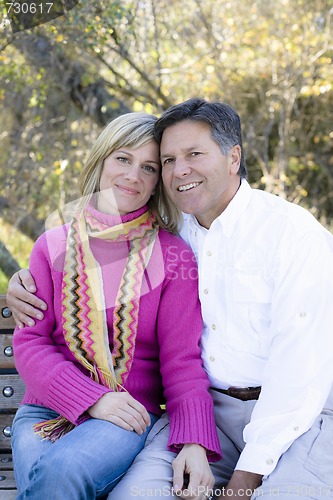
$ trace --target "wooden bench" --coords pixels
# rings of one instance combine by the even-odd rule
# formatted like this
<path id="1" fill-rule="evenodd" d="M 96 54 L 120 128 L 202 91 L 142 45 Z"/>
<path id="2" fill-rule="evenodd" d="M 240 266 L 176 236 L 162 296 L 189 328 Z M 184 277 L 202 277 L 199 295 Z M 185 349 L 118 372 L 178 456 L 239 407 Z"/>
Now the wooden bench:
<path id="1" fill-rule="evenodd" d="M 13 470 L 13 464 L 11 450 L 11 426 L 16 411 L 23 396 L 24 390 L 24 384 L 15 370 L 14 357 L 12 345 L 12 335 L 15 324 L 11 312 L 6 304 L 5 296 L 0 294 L 0 500 L 14 500 L 16 496 L 16 489 Z"/>

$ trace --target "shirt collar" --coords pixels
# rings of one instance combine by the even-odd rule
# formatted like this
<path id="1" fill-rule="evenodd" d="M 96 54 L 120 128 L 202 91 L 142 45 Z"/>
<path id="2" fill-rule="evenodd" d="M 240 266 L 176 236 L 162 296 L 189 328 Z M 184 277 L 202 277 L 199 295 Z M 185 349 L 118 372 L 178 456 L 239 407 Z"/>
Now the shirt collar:
<path id="1" fill-rule="evenodd" d="M 231 237 L 240 217 L 247 207 L 252 195 L 252 189 L 246 179 L 241 179 L 241 185 L 227 207 L 213 222 L 210 228 L 211 229 L 219 224 L 223 232 L 226 237 Z M 207 232 L 207 230 L 200 225 L 193 214 L 183 214 L 184 221 L 190 229 L 190 231 L 194 231 L 198 230 Z"/>

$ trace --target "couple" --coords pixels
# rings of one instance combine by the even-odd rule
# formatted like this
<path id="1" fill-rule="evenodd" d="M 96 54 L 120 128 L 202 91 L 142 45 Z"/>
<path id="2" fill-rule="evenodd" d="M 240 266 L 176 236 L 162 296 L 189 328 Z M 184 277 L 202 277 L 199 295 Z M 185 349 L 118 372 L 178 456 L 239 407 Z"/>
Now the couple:
<path id="1" fill-rule="evenodd" d="M 333 457 L 333 237 L 305 210 L 273 195 L 251 188 L 247 182 L 239 116 L 228 105 L 192 99 L 167 110 L 153 125 L 155 135 L 146 142 L 131 141 L 115 131 L 117 119 L 101 135 L 105 147 L 95 146 L 82 176 L 82 193 L 90 202 L 75 215 L 69 228 L 51 231 L 37 241 L 30 264 L 39 297 L 33 299 L 20 285 L 21 277 L 27 287 L 30 281 L 23 272 L 12 280 L 7 301 L 21 323 L 28 321 L 27 315 L 38 317 L 27 301 L 40 308 L 42 299 L 48 305 L 43 320 L 16 330 L 14 340 L 16 365 L 27 385 L 27 393 L 14 421 L 13 448 L 17 477 L 23 470 L 20 499 L 38 492 L 64 488 L 66 498 L 95 498 L 110 491 L 108 499 L 181 497 L 186 498 L 284 498 L 322 499 L 332 497 Z M 209 390 L 198 359 L 200 320 L 195 299 L 192 254 L 170 231 L 177 227 L 177 217 L 172 202 L 184 212 L 180 235 L 192 247 L 198 263 L 200 301 L 204 323 L 201 345 L 204 366 L 209 378 Z M 168 414 L 158 419 L 162 383 Z M 24 463 L 25 446 L 36 455 Z M 53 439 L 38 440 L 30 421 L 41 435 Z M 212 423 L 212 400 L 218 435 Z M 106 343 L 97 334 L 105 330 Z M 131 129 L 136 137 L 139 127 Z M 108 135 L 112 131 L 112 148 Z"/>

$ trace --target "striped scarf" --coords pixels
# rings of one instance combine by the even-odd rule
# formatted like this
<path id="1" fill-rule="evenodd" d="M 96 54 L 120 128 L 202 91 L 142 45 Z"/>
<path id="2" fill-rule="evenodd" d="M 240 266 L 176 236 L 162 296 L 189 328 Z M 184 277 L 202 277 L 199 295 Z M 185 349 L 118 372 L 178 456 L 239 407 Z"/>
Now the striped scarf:
<path id="1" fill-rule="evenodd" d="M 75 357 L 89 372 L 93 380 L 116 391 L 124 385 L 132 365 L 134 354 L 139 312 L 141 287 L 145 269 L 149 261 L 158 231 L 158 226 L 155 218 L 148 210 L 135 219 L 110 227 L 95 218 L 88 207 L 83 214 L 74 215 L 69 228 L 64 269 L 62 297 L 63 332 L 67 345 Z M 110 352 L 101 270 L 91 251 L 89 241 L 90 237 L 117 242 L 129 241 L 129 252 L 117 295 L 113 321 L 113 348 Z M 39 423 L 34 426 L 34 430 L 44 439 L 54 441 L 75 427 L 68 420 L 61 416 L 56 419 Z"/>

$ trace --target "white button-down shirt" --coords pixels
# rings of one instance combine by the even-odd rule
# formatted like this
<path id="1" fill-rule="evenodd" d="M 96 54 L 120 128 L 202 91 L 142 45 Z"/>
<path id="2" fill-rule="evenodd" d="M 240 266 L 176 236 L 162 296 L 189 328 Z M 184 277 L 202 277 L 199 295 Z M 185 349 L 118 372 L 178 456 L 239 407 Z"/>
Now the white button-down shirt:
<path id="1" fill-rule="evenodd" d="M 333 382 L 333 236 L 316 221 L 307 211 L 276 196 L 251 188 L 244 179 L 240 188 L 226 209 L 212 224 L 208 230 L 200 226 L 193 215 L 185 215 L 181 236 L 189 243 L 197 257 L 199 272 L 199 291 L 205 327 L 202 342 L 204 364 L 213 386 L 218 388 L 262 386 L 261 396 L 255 406 L 250 422 L 244 429 L 245 446 L 236 468 L 266 475 L 274 469 L 280 456 L 298 436 L 308 430 L 324 406 Z"/>

